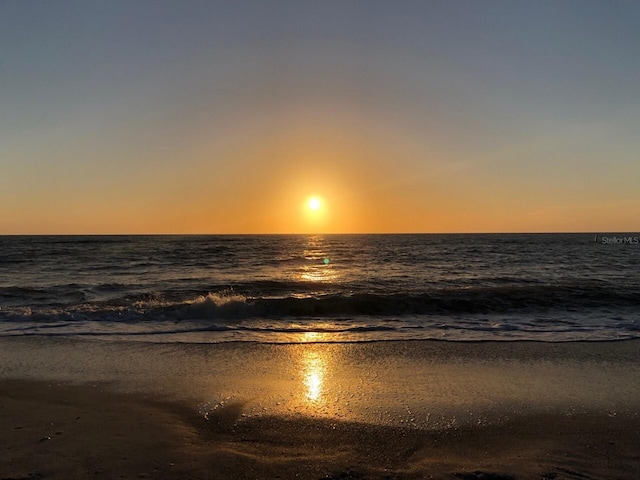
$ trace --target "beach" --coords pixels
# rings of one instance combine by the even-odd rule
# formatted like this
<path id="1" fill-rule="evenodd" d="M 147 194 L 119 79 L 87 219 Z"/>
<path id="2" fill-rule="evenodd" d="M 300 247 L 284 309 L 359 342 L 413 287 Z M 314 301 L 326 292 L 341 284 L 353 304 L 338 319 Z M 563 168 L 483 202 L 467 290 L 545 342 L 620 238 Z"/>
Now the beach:
<path id="1" fill-rule="evenodd" d="M 161 344 L 41 338 L 1 338 L 0 412 L 2 456 L 0 478 L 180 478 L 211 479 L 276 478 L 329 479 L 365 478 L 520 479 L 634 479 L 640 469 L 640 366 L 638 341 L 549 343 L 539 342 L 442 342 L 438 341 L 276 344 L 231 343 L 217 344 Z"/>
<path id="2" fill-rule="evenodd" d="M 167 480 L 640 480 L 640 174 L 639 151 L 640 1 L 281 1 L 123 0 L 0 1 L 0 92 L 0 480 L 152 479 Z"/>

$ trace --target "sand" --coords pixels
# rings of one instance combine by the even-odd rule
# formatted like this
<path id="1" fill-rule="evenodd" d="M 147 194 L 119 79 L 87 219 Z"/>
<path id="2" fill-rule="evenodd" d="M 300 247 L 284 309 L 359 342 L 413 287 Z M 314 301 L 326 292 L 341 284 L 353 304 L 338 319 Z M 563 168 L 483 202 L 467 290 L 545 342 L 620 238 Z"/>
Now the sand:
<path id="1" fill-rule="evenodd" d="M 158 345 L 78 340 L 0 339 L 0 479 L 69 478 L 294 479 L 421 479 L 637 479 L 640 475 L 640 341 L 554 344 L 522 342 L 497 343 L 391 342 L 364 344 L 257 345 L 253 344 L 197 345 Z"/>

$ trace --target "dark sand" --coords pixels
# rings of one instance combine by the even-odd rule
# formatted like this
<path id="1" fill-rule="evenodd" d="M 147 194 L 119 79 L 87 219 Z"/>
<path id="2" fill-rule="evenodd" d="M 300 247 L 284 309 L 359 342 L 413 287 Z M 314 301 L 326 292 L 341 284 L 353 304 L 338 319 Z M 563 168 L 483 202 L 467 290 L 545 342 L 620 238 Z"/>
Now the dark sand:
<path id="1" fill-rule="evenodd" d="M 177 347 L 144 344 L 125 345 L 106 342 L 2 340 L 0 393 L 0 479 L 32 479 L 36 478 L 327 479 L 636 479 L 640 478 L 640 418 L 639 341 L 579 344 L 400 342 L 330 345 L 220 345 Z M 76 357 L 86 359 L 86 364 L 76 365 Z M 164 383 L 157 375 L 165 371 Z"/>

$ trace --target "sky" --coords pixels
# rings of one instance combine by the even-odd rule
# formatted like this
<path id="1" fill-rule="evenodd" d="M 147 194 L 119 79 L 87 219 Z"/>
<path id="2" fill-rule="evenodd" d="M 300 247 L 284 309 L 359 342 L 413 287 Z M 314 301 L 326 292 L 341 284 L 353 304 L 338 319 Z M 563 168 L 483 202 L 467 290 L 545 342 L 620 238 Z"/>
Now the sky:
<path id="1" fill-rule="evenodd" d="M 1 0 L 0 5 L 0 234 L 243 233 L 312 233 L 640 231 L 640 2 L 574 0 L 287 1 Z M 320 209 L 307 208 L 311 196 L 321 199 Z"/>

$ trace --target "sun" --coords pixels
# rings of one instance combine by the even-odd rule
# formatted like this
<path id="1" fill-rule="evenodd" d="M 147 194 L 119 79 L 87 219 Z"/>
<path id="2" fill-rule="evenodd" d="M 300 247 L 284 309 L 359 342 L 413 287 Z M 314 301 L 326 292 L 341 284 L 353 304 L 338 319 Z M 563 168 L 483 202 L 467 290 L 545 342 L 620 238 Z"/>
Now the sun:
<path id="1" fill-rule="evenodd" d="M 317 211 L 321 209 L 322 205 L 322 201 L 319 197 L 315 196 L 312 197 L 311 196 L 307 202 L 307 206 L 310 210 L 315 211 Z"/>

